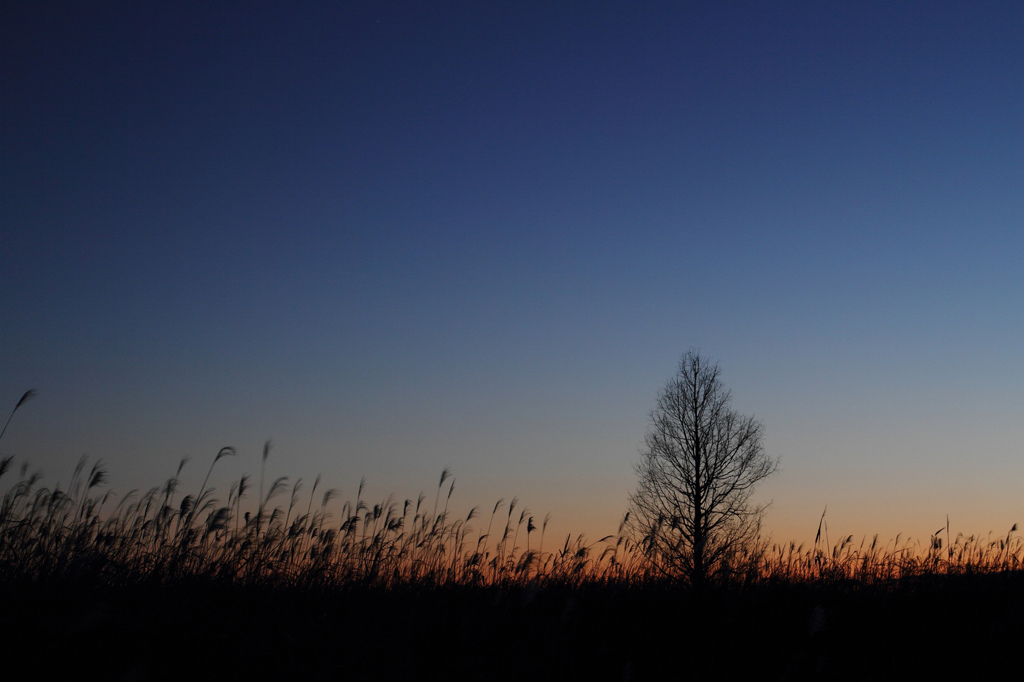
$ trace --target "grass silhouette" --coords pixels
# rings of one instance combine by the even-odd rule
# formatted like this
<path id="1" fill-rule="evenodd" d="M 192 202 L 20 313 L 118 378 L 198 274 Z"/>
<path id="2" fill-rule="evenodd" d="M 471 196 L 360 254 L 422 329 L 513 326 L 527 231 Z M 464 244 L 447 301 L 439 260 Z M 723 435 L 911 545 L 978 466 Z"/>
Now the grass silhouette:
<path id="1" fill-rule="evenodd" d="M 644 542 L 619 532 L 594 542 L 569 535 L 557 549 L 544 551 L 545 519 L 539 533 L 533 517 L 514 497 L 508 504 L 498 499 L 483 525 L 477 506 L 458 519 L 448 511 L 455 483 L 448 469 L 442 473 L 431 505 L 424 494 L 399 504 L 390 498 L 372 504 L 362 498 L 363 482 L 355 500 L 343 503 L 337 516 L 328 510 L 337 490 L 320 491 L 320 476 L 306 495 L 301 481 L 278 478 L 263 490 L 255 501 L 245 499 L 251 485 L 246 475 L 231 485 L 227 500 L 217 500 L 208 484 L 218 460 L 236 454 L 227 446 L 218 452 L 197 492 L 179 497 L 179 479 L 185 460 L 164 484 L 137 495 L 134 491 L 114 502 L 112 492 L 103 488 L 107 475 L 102 462 L 79 461 L 67 489 L 42 487 L 41 476 L 22 464 L 18 480 L 9 486 L 0 503 L 0 571 L 6 576 L 41 577 L 85 572 L 111 585 L 205 577 L 245 585 L 343 586 L 456 585 L 634 584 L 665 579 L 644 561 Z M 781 580 L 825 582 L 848 579 L 868 583 L 920 576 L 1006 572 L 1024 570 L 1024 542 L 1014 525 L 1005 537 L 950 536 L 948 523 L 925 543 L 896 539 L 884 545 L 847 536 L 830 546 L 823 518 L 813 547 L 760 541 L 729 560 L 718 580 L 748 584 Z M 14 458 L 0 459 L 0 481 L 9 476 Z"/>
<path id="2" fill-rule="evenodd" d="M 328 509 L 336 490 L 319 491 L 319 476 L 307 496 L 300 481 L 278 478 L 265 489 L 262 483 L 253 509 L 242 511 L 250 485 L 247 475 L 231 485 L 227 500 L 217 500 L 208 484 L 218 460 L 235 454 L 232 448 L 220 449 L 196 494 L 178 495 L 184 459 L 172 478 L 140 495 L 133 491 L 112 505 L 112 493 L 102 488 L 107 476 L 102 462 L 79 461 L 67 489 L 40 486 L 41 476 L 22 465 L 20 478 L 8 488 L 0 504 L 0 572 L 37 578 L 87 572 L 95 579 L 111 584 L 170 581 L 188 578 L 213 578 L 242 585 L 311 586 L 484 585 L 629 581 L 642 577 L 641 557 L 629 539 L 615 536 L 589 545 L 582 536 L 567 537 L 560 550 L 543 551 L 543 524 L 540 534 L 529 511 L 519 508 L 518 499 L 493 505 L 485 533 L 472 527 L 479 508 L 458 519 L 448 511 L 455 484 L 448 470 L 442 473 L 432 506 L 423 494 L 400 505 L 390 498 L 373 504 L 362 499 L 363 483 L 355 501 L 344 502 L 336 519 Z M 0 480 L 12 467 L 12 457 L 0 461 Z"/>
<path id="3" fill-rule="evenodd" d="M 336 491 L 283 478 L 266 483 L 264 473 L 270 443 L 265 446 L 258 489 L 243 475 L 220 500 L 210 485 L 218 461 L 235 454 L 231 447 L 219 450 L 197 491 L 182 491 L 179 480 L 185 461 L 163 485 L 117 498 L 107 488 L 103 462 L 81 459 L 67 487 L 47 487 L 26 462 L 0 459 L 0 482 L 7 487 L 0 503 L 0 630 L 11 675 L 36 675 L 43 660 L 51 677 L 71 679 L 290 678 L 391 679 L 438 675 L 430 666 L 442 666 L 449 679 L 662 679 L 679 675 L 693 656 L 706 662 L 717 679 L 890 679 L 928 674 L 936 678 L 1004 672 L 1024 631 L 1024 545 L 1014 526 L 1004 537 L 951 536 L 948 522 L 926 542 L 841 539 L 830 544 L 824 514 L 813 546 L 760 542 L 729 559 L 707 590 L 694 591 L 652 569 L 644 559 L 644 541 L 620 532 L 593 542 L 571 535 L 555 547 L 516 497 L 458 517 L 449 512 L 455 481 L 446 469 L 432 494 L 400 502 L 357 498 L 339 504 Z M 944 649 L 972 652 L 968 657 L 937 656 Z"/>

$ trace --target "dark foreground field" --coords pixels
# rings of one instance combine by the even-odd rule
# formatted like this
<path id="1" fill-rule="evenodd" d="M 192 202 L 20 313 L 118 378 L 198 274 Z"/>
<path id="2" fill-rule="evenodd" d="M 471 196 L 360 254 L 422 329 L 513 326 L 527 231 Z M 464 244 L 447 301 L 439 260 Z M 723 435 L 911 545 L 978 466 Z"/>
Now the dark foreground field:
<path id="1" fill-rule="evenodd" d="M 520 680 L 528 679 L 649 680 L 850 680 L 977 679 L 996 673 L 1019 679 L 1024 628 L 1024 575 L 1017 571 L 989 575 L 923 576 L 888 585 L 784 583 L 713 589 L 701 594 L 663 584 L 570 586 L 341 588 L 327 591 L 230 585 L 207 579 L 156 586 L 141 584 L 113 588 L 71 578 L 48 582 L 7 582 L 0 593 L 5 679 L 219 680 L 308 679 L 370 680 L 403 679 Z"/>
<path id="2" fill-rule="evenodd" d="M 515 499 L 457 518 L 447 509 L 453 488 L 445 471 L 433 496 L 372 504 L 358 498 L 330 511 L 334 493 L 294 482 L 239 479 L 220 502 L 206 479 L 194 494 L 181 495 L 177 476 L 148 491 L 116 497 L 103 488 L 105 473 L 98 462 L 88 469 L 83 459 L 67 487 L 45 487 L 25 463 L 0 500 L 0 680 L 427 680 L 880 680 L 1021 678 L 1024 635 L 1024 544 L 1013 526 L 1005 537 L 953 536 L 948 526 L 926 543 L 830 542 L 823 516 L 813 547 L 757 542 L 721 565 L 701 590 L 667 579 L 627 532 L 589 543 L 581 536 L 555 545 Z M 13 470 L 11 457 L 0 459 L 0 475 Z M 234 454 L 225 447 L 213 461 Z"/>

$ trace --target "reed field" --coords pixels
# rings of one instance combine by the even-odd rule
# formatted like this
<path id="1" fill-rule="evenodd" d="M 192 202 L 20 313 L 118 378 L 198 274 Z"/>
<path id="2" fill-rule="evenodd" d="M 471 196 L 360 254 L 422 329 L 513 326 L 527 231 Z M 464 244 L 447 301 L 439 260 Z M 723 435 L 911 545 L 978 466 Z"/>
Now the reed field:
<path id="1" fill-rule="evenodd" d="M 273 678 L 396 679 L 406 676 L 495 679 L 706 679 L 709 664 L 716 679 L 888 679 L 1021 670 L 1018 650 L 1024 634 L 1024 543 L 1015 525 L 1002 537 L 955 536 L 947 524 L 926 542 L 830 539 L 824 516 L 813 547 L 760 541 L 726 560 L 706 587 L 695 591 L 645 560 L 644 539 L 630 537 L 625 523 L 616 534 L 590 542 L 581 536 L 556 539 L 513 498 L 455 517 L 449 510 L 454 488 L 449 471 L 442 472 L 437 489 L 414 500 L 362 500 L 343 501 L 317 481 L 266 480 L 262 472 L 231 483 L 224 497 L 212 486 L 218 461 L 234 453 L 225 447 L 214 458 L 199 489 L 182 491 L 178 473 L 157 487 L 116 497 L 107 487 L 103 464 L 81 460 L 66 488 L 49 488 L 27 461 L 0 460 L 0 594 L 6 669 L 27 676 L 46 669 L 52 679 L 269 679 Z"/>

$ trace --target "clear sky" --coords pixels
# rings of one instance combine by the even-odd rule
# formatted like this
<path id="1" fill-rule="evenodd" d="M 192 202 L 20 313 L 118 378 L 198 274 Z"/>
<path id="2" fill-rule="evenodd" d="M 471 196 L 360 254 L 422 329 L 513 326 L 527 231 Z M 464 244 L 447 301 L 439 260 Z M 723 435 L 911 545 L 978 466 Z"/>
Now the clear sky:
<path id="1" fill-rule="evenodd" d="M 1003 533 L 1024 515 L 1024 9 L 1017 2 L 303 3 L 53 3 L 5 2 L 0 10 L 0 409 L 34 387 L 40 394 L 17 414 L 0 448 L 65 483 L 81 454 L 106 461 L 115 491 L 159 485 L 187 454 L 186 482 L 199 482 L 220 446 L 235 445 L 240 456 L 218 464 L 219 491 L 244 472 L 257 473 L 263 440 L 275 440 L 267 473 L 311 480 L 319 472 L 347 498 L 365 476 L 370 497 L 431 492 L 443 467 L 452 467 L 462 508 L 518 495 L 538 519 L 552 512 L 551 533 L 611 534 L 624 511 L 649 412 L 683 352 L 692 347 L 718 360 L 737 409 L 764 421 L 768 454 L 782 458 L 779 472 L 759 493 L 775 502 L 765 524 L 778 540 L 810 541 L 826 504 L 831 533 L 928 536 L 950 516 L 953 531 Z"/>

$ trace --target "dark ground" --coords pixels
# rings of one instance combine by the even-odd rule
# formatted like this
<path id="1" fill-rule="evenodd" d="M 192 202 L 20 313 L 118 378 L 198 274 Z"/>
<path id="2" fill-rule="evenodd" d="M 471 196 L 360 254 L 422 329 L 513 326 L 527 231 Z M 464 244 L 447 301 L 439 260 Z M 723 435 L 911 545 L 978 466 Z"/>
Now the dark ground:
<path id="1" fill-rule="evenodd" d="M 612 587 L 343 589 L 330 592 L 229 586 L 208 580 L 170 585 L 103 586 L 79 580 L 7 581 L 0 589 L 0 678 L 59 680 L 279 680 L 302 679 L 376 680 L 421 679 L 494 680 L 550 679 L 555 680 L 852 680 L 977 679 L 993 673 L 1019 680 L 1024 669 L 1024 573 L 931 577 L 886 586 L 851 583 L 762 585 L 748 588 L 713 589 L 699 595 L 671 585 Z"/>

